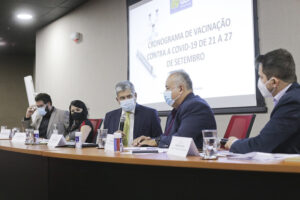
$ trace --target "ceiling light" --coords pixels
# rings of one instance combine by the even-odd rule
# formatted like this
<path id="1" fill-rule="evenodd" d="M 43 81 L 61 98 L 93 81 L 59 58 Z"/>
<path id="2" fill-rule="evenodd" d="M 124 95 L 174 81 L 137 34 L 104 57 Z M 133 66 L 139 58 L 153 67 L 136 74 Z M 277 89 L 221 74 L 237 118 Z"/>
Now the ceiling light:
<path id="1" fill-rule="evenodd" d="M 4 41 L 0 41 L 0 46 L 6 46 L 7 43 Z"/>
<path id="2" fill-rule="evenodd" d="M 18 19 L 25 20 L 29 20 L 33 18 L 34 17 L 30 14 L 24 13 L 20 13 L 22 14 L 18 14 L 17 17 Z"/>

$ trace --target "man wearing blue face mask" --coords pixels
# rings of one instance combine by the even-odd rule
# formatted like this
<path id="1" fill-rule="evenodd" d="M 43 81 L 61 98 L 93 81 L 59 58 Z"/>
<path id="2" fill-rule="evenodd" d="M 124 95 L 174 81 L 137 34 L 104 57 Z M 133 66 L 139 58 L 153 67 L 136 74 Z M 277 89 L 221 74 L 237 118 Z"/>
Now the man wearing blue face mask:
<path id="1" fill-rule="evenodd" d="M 150 137 L 159 137 L 162 133 L 160 122 L 157 111 L 151 108 L 140 105 L 136 103 L 137 95 L 135 91 L 134 87 L 132 83 L 128 81 L 123 81 L 116 84 L 115 88 L 117 97 L 115 97 L 121 108 L 107 113 L 106 114 L 104 122 L 104 129 L 108 129 L 108 133 L 111 134 L 118 131 L 123 133 L 123 142 L 124 146 L 131 146 L 134 139 L 142 135 Z"/>
<path id="2" fill-rule="evenodd" d="M 300 87 L 297 81 L 295 69 L 295 64 L 292 55 L 287 51 L 283 49 L 277 49 L 266 54 L 259 56 L 256 60 L 258 67 L 259 80 L 258 81 L 258 89 L 265 98 L 272 97 L 274 102 L 274 108 L 271 114 L 270 119 L 261 131 L 259 135 L 255 137 L 239 140 L 234 137 L 230 137 L 224 148 L 230 149 L 231 152 L 240 153 L 246 153 L 256 151 L 260 152 L 279 153 L 300 153 Z"/>
<path id="3" fill-rule="evenodd" d="M 27 110 L 26 115 L 23 121 L 22 120 L 22 124 L 25 129 L 30 128 L 32 128 L 36 130 L 39 130 L 39 137 L 41 138 L 45 138 L 49 139 L 52 134 L 54 129 L 57 129 L 58 133 L 61 134 L 65 134 L 66 131 L 68 127 L 69 119 L 69 115 L 68 111 L 61 110 L 56 108 L 52 106 L 52 102 L 51 98 L 48 94 L 44 93 L 40 93 L 35 97 L 36 105 L 32 106 L 30 106 Z M 34 120 L 33 121 L 31 117 L 35 111 L 37 114 Z"/>
<path id="4" fill-rule="evenodd" d="M 166 82 L 166 91 L 164 92 L 164 96 L 165 100 L 168 105 L 173 107 L 173 109 L 169 115 L 167 121 L 164 134 L 159 137 L 153 138 L 142 136 L 138 138 L 134 141 L 134 146 L 141 146 L 145 145 L 152 146 L 158 146 L 163 148 L 167 148 L 170 144 L 173 136 L 192 137 L 195 143 L 198 148 L 202 148 L 203 143 L 202 134 L 202 130 L 207 129 L 216 129 L 216 123 L 213 112 L 208 104 L 203 99 L 198 96 L 194 95 L 193 90 L 192 82 L 188 74 L 181 70 L 171 72 Z"/>

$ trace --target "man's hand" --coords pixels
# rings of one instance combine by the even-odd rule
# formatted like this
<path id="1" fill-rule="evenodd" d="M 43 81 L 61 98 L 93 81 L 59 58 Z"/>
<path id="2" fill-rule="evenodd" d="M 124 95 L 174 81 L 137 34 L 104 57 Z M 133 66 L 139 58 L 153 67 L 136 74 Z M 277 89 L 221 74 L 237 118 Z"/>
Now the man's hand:
<path id="1" fill-rule="evenodd" d="M 225 149 L 228 149 L 229 150 L 234 142 L 237 140 L 238 140 L 238 138 L 231 136 L 230 138 L 229 136 L 227 143 L 225 145 Z"/>
<path id="2" fill-rule="evenodd" d="M 156 141 L 153 139 L 147 139 L 149 140 L 145 140 L 139 143 L 138 146 L 142 147 L 143 146 L 147 146 L 156 147 L 157 145 Z"/>
<path id="3" fill-rule="evenodd" d="M 35 111 L 36 110 L 36 106 L 32 106 L 28 107 L 28 108 L 26 112 L 26 118 L 30 118 Z"/>
<path id="4" fill-rule="evenodd" d="M 151 138 L 149 137 L 143 136 L 141 136 L 139 137 L 135 139 L 134 138 L 133 145 L 134 146 L 139 146 L 140 143 L 146 140 L 151 140 Z"/>

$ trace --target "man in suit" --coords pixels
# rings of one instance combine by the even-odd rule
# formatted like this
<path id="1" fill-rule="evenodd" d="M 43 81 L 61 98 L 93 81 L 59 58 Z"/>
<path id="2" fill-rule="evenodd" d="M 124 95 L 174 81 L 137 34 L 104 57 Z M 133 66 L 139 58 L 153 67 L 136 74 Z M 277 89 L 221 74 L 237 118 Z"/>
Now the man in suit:
<path id="1" fill-rule="evenodd" d="M 258 67 L 259 74 L 258 87 L 261 93 L 265 98 L 272 97 L 275 105 L 268 122 L 261 131 L 259 135 L 255 137 L 240 140 L 231 136 L 225 146 L 228 149 L 232 152 L 239 153 L 246 153 L 256 151 L 260 152 L 279 153 L 300 153 L 300 87 L 297 81 L 295 70 L 295 64 L 292 55 L 287 51 L 283 49 L 277 49 L 266 54 L 259 56 L 256 60 Z"/>
<path id="2" fill-rule="evenodd" d="M 192 137 L 195 143 L 198 148 L 202 148 L 203 142 L 202 134 L 202 130 L 207 129 L 216 129 L 216 123 L 213 112 L 208 104 L 203 99 L 198 96 L 194 95 L 193 90 L 192 82 L 189 76 L 186 72 L 180 70 L 171 72 L 166 82 L 166 90 L 164 93 L 165 100 L 167 104 L 173 107 L 173 109 L 169 115 L 167 121 L 164 134 L 159 137 L 153 138 L 143 136 L 135 140 L 134 143 L 135 146 L 141 146 L 145 145 L 154 146 L 158 146 L 163 148 L 167 148 L 170 144 L 173 136 Z"/>
<path id="3" fill-rule="evenodd" d="M 131 82 L 127 81 L 123 81 L 116 84 L 115 88 L 117 97 L 116 98 L 117 102 L 119 103 L 121 108 L 112 111 L 107 113 L 106 114 L 104 122 L 104 129 L 108 129 L 108 133 L 111 134 L 118 131 L 123 133 L 123 142 L 124 146 L 131 146 L 134 139 L 142 135 L 145 135 L 151 137 L 159 137 L 162 133 L 160 122 L 157 111 L 151 108 L 140 105 L 136 103 L 137 95 L 135 91 L 134 86 Z M 123 124 L 120 131 L 120 122 Z"/>
<path id="4" fill-rule="evenodd" d="M 56 108 L 52 105 L 52 101 L 50 96 L 48 94 L 44 93 L 40 93 L 35 97 L 36 105 L 32 106 L 30 106 L 27 110 L 25 118 L 22 121 L 23 128 L 28 129 L 28 128 L 32 128 L 38 130 L 39 130 L 39 137 L 41 138 L 45 138 L 49 139 L 51 136 L 55 128 L 57 129 L 59 134 L 65 134 L 68 126 L 69 120 L 69 115 L 68 111 L 61 110 Z M 37 112 L 37 114 L 33 121 L 32 116 L 35 111 Z"/>

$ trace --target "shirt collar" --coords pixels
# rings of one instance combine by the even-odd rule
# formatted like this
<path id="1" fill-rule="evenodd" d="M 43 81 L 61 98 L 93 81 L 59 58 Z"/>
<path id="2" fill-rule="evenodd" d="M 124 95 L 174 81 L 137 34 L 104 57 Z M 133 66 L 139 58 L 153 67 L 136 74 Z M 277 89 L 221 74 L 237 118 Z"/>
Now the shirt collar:
<path id="1" fill-rule="evenodd" d="M 131 114 L 134 114 L 135 113 L 136 105 L 135 103 L 135 106 L 133 110 L 128 112 Z M 127 112 L 122 109 L 122 114 L 121 112 L 122 115 L 126 113 Z"/>
<path id="2" fill-rule="evenodd" d="M 288 85 L 277 94 L 273 99 L 274 104 L 276 105 L 279 101 L 281 98 L 286 92 L 290 87 L 292 84 L 291 83 Z"/>

